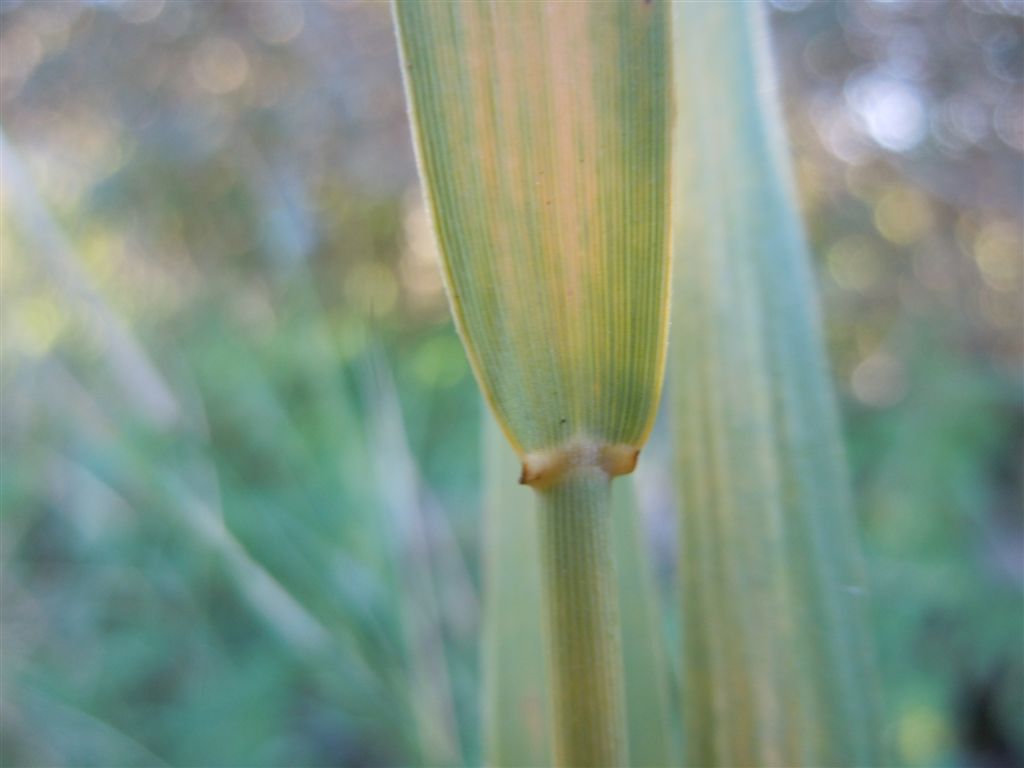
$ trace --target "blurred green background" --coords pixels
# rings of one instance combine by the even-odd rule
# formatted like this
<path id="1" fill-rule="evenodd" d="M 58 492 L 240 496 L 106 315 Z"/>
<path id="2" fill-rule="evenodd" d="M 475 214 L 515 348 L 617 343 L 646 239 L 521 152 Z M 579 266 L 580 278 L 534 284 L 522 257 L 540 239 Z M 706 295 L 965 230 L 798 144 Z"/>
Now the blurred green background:
<path id="1" fill-rule="evenodd" d="M 0 489 L 0 763 L 9 766 L 215 766 L 472 764 L 479 763 L 480 399 L 451 324 L 415 174 L 388 6 L 382 2 L 2 1 L 0 5 L 0 235 L 2 434 Z M 870 572 L 889 738 L 899 765 L 998 767 L 1024 765 L 1024 511 L 1022 505 L 1024 314 L 1024 4 L 1016 0 L 772 1 L 771 20 L 802 203 L 816 258 Z M 657 434 L 640 470 L 646 530 L 671 626 L 674 510 L 664 435 Z"/>

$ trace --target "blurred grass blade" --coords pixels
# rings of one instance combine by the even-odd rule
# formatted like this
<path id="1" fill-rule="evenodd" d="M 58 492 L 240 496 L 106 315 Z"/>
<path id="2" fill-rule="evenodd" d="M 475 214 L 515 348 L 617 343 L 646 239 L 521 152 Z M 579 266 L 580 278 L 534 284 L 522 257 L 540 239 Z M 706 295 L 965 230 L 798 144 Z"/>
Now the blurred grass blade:
<path id="1" fill-rule="evenodd" d="M 492 417 L 485 413 L 483 435 L 484 459 L 484 548 L 483 691 L 485 765 L 511 768 L 551 765 L 546 695 L 547 690 L 544 650 L 542 641 L 537 518 L 537 506 L 531 489 L 508 483 L 517 470 L 517 458 Z"/>
<path id="2" fill-rule="evenodd" d="M 668 60 L 664 4 L 621 0 L 601 3 L 396 2 L 395 7 L 421 173 L 432 212 L 454 315 L 477 377 L 506 434 L 527 463 L 527 474 L 553 469 L 566 450 L 553 457 L 548 452 L 571 445 L 596 447 L 614 475 L 629 470 L 654 418 L 664 360 L 668 281 Z"/>
<path id="3" fill-rule="evenodd" d="M 648 552 L 643 539 L 643 530 L 635 484 L 631 476 L 620 479 L 613 487 L 612 516 L 615 560 L 617 569 L 621 620 L 630 765 L 636 768 L 659 768 L 676 764 L 671 748 L 668 692 L 670 676 L 666 655 L 664 631 Z"/>
<path id="4" fill-rule="evenodd" d="M 25 239 L 35 245 L 33 251 L 61 293 L 75 309 L 79 318 L 92 333 L 103 352 L 117 385 L 140 417 L 156 428 L 169 428 L 181 418 L 180 407 L 171 388 L 123 319 L 110 307 L 80 262 L 74 247 L 52 216 L 16 149 L 8 143 L 4 132 L 0 128 L 0 154 L 4 159 L 0 182 L 3 212 L 9 212 L 16 226 L 22 228 Z"/>
<path id="5" fill-rule="evenodd" d="M 773 88 L 763 12 L 758 3 L 684 3 L 673 6 L 677 100 L 675 325 L 673 331 L 674 412 L 682 506 L 680 563 L 683 610 L 683 715 L 688 765 L 879 765 L 869 642 L 866 631 L 863 578 L 836 413 L 828 377 L 808 256 L 797 214 Z"/>
<path id="6" fill-rule="evenodd" d="M 395 560 L 400 573 L 399 606 L 409 657 L 409 705 L 416 721 L 423 762 L 435 765 L 462 764 L 462 759 L 451 674 L 447 658 L 441 607 L 436 585 L 436 573 L 431 540 L 421 498 L 421 479 L 407 440 L 401 410 L 391 373 L 380 357 L 374 360 L 366 392 L 375 394 L 371 411 L 371 446 L 377 472 L 377 485 L 390 518 Z M 459 553 L 447 552 L 443 556 L 454 557 Z"/>

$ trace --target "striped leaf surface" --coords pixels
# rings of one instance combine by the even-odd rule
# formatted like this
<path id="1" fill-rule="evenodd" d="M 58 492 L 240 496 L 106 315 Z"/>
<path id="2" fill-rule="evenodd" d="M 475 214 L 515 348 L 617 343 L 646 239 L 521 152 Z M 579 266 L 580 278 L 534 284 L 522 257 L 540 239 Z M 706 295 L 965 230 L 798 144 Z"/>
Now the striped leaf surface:
<path id="1" fill-rule="evenodd" d="M 668 178 L 670 127 L 667 7 L 663 3 L 633 0 L 586 3 L 558 2 L 400 2 L 394 4 L 420 168 L 441 252 L 452 309 L 474 371 L 494 412 L 524 463 L 524 481 L 541 486 L 568 464 L 598 464 L 614 475 L 630 471 L 655 414 L 664 360 L 668 284 Z"/>
<path id="2" fill-rule="evenodd" d="M 806 247 L 798 218 L 773 87 L 761 4 L 724 2 L 675 4 L 673 19 L 677 100 L 675 249 L 677 267 L 672 351 L 673 403 L 682 512 L 680 561 L 683 620 L 683 719 L 687 766 L 788 765 L 880 765 L 863 579 L 836 410 L 820 333 L 820 321 Z"/>

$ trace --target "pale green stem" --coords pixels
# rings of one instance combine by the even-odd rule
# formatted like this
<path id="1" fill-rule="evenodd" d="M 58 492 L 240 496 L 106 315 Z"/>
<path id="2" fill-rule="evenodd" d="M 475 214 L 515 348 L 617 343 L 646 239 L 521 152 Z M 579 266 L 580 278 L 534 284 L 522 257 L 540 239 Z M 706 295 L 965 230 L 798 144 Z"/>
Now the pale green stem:
<path id="1" fill-rule="evenodd" d="M 596 468 L 578 468 L 565 475 L 556 485 L 540 492 L 540 531 L 543 593 L 546 616 L 545 629 L 549 663 L 555 764 L 591 768 L 626 765 L 627 759 L 621 644 L 617 608 L 616 578 L 611 543 L 611 516 L 610 480 L 603 470 Z"/>

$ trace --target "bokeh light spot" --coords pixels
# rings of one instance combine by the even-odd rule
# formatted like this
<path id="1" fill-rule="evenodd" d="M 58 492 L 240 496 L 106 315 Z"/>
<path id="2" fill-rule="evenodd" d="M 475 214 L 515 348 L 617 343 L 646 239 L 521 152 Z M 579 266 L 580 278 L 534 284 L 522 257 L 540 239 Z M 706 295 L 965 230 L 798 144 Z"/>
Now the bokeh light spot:
<path id="1" fill-rule="evenodd" d="M 19 307 L 18 316 L 19 339 L 23 348 L 28 354 L 39 357 L 45 356 L 62 332 L 65 324 L 65 318 L 56 303 L 49 296 L 37 295 L 26 299 Z"/>
<path id="2" fill-rule="evenodd" d="M 428 214 L 417 188 L 407 196 L 409 201 L 403 221 L 404 247 L 399 265 L 399 270 L 405 295 L 414 307 L 428 311 L 443 310 L 445 305 L 441 264 Z"/>
<path id="3" fill-rule="evenodd" d="M 976 99 L 962 94 L 957 94 L 945 100 L 935 114 L 932 121 L 932 132 L 942 147 L 957 151 L 977 144 L 983 140 L 990 131 L 989 118 L 988 113 Z"/>
<path id="4" fill-rule="evenodd" d="M 1020 338 L 1019 331 L 1024 325 L 1024 308 L 1017 294 L 993 290 L 987 286 L 980 286 L 977 291 L 977 303 L 981 316 L 986 324 L 994 329 L 1015 332 L 1015 338 Z"/>
<path id="5" fill-rule="evenodd" d="M 974 250 L 974 257 L 984 282 L 995 291 L 1010 292 L 1020 288 L 1022 276 L 1022 244 L 1020 238 L 1015 235 L 1013 229 L 1000 223 L 993 223 L 984 227 L 975 239 Z"/>
<path id="6" fill-rule="evenodd" d="M 413 369 L 417 377 L 424 385 L 434 387 L 451 387 L 458 383 L 467 374 L 467 365 L 464 352 L 458 339 L 452 335 L 441 335 L 430 339 L 422 344 L 416 352 L 413 363 Z"/>
<path id="7" fill-rule="evenodd" d="M 998 136 L 1007 146 L 1020 152 L 1024 152 L 1024 106 L 1019 99 L 1008 99 L 997 107 L 994 114 L 994 127 Z"/>
<path id="8" fill-rule="evenodd" d="M 895 244 L 904 246 L 909 245 L 918 240 L 929 231 L 933 222 L 930 206 L 926 198 L 915 189 L 905 186 L 896 186 L 886 191 L 876 203 L 874 211 L 874 222 L 877 229 L 886 239 Z"/>
<path id="9" fill-rule="evenodd" d="M 880 408 L 892 406 L 899 402 L 907 391 L 907 379 L 905 367 L 902 361 L 883 351 L 876 351 L 858 364 L 852 373 L 850 383 L 851 389 L 855 397 L 865 405 Z"/>
<path id="10" fill-rule="evenodd" d="M 914 706 L 903 713 L 899 720 L 897 737 L 901 754 L 906 762 L 913 765 L 932 764 L 946 750 L 949 738 L 948 727 L 942 715 L 933 708 L 925 706 Z"/>
<path id="11" fill-rule="evenodd" d="M 190 68 L 193 78 L 201 88 L 215 95 L 223 95 L 235 90 L 246 81 L 249 71 L 248 58 L 238 43 L 227 38 L 213 37 L 205 40 L 198 46 L 191 59 Z"/>
<path id="12" fill-rule="evenodd" d="M 838 286 L 849 291 L 862 292 L 871 288 L 882 275 L 882 267 L 879 254 L 866 236 L 850 235 L 839 240 L 828 249 L 826 258 L 829 274 Z"/>
<path id="13" fill-rule="evenodd" d="M 861 120 L 864 129 L 874 142 L 885 149 L 895 152 L 906 152 L 917 146 L 927 134 L 926 113 L 919 89 L 909 82 L 876 72 L 870 72 L 851 79 L 847 86 L 846 97 L 851 107 Z"/>
<path id="14" fill-rule="evenodd" d="M 254 33 L 264 42 L 274 45 L 283 45 L 295 39 L 302 31 L 304 24 L 304 13 L 302 5 L 297 2 L 276 2 L 272 3 L 249 3 L 247 7 L 249 24 Z"/>

